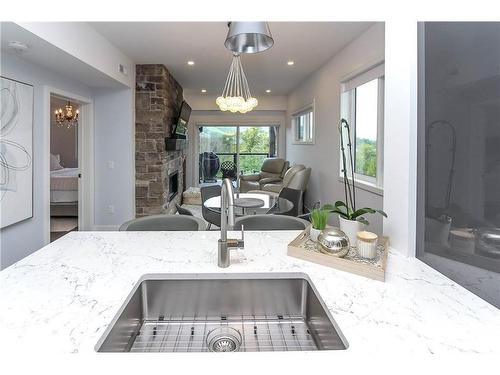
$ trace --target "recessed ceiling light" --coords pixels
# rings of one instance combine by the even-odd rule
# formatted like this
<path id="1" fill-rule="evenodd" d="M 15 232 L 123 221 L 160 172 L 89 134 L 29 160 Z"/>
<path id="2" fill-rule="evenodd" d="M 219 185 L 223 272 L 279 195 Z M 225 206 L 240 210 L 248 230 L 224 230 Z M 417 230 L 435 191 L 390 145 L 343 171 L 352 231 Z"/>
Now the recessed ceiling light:
<path id="1" fill-rule="evenodd" d="M 206 93 L 208 91 L 205 89 L 201 89 L 201 90 L 202 93 Z"/>
<path id="2" fill-rule="evenodd" d="M 294 61 L 293 60 L 289 60 L 287 63 L 287 65 L 291 66 L 294 65 Z"/>
<path id="3" fill-rule="evenodd" d="M 265 92 L 267 93 L 271 93 L 271 90 L 270 89 L 266 89 Z"/>
<path id="4" fill-rule="evenodd" d="M 186 62 L 188 63 L 187 64 L 191 66 L 192 66 L 196 63 L 194 61 L 190 60 Z"/>

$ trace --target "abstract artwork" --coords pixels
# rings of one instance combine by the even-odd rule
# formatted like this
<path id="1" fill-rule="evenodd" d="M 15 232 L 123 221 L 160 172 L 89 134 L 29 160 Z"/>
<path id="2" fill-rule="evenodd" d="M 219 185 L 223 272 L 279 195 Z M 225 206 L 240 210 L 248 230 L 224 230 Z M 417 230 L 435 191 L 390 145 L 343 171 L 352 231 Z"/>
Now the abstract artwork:
<path id="1" fill-rule="evenodd" d="M 0 107 L 1 111 L 0 130 L 0 229 L 18 222 L 33 217 L 33 169 L 32 154 L 33 132 L 33 86 L 0 76 L 1 84 L 1 94 Z"/>

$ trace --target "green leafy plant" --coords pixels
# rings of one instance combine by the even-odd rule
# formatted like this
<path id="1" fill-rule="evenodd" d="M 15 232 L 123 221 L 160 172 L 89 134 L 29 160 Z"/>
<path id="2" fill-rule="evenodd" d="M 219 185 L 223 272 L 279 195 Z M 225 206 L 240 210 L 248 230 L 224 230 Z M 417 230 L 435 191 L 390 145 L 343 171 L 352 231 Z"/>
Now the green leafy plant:
<path id="1" fill-rule="evenodd" d="M 321 230 L 325 229 L 328 219 L 331 213 L 331 208 L 327 205 L 322 208 L 313 209 L 311 212 L 310 217 L 311 223 L 313 228 L 316 229 Z"/>
<path id="2" fill-rule="evenodd" d="M 331 212 L 335 213 L 347 220 L 355 220 L 368 225 L 370 223 L 361 215 L 379 213 L 385 217 L 388 215 L 383 211 L 367 207 L 356 209 L 356 190 L 354 174 L 354 162 L 352 149 L 351 134 L 350 127 L 347 121 L 342 118 L 339 123 L 340 145 L 342 157 L 342 169 L 345 197 L 345 201 L 338 201 L 333 205 L 325 205 L 322 209 L 327 209 Z M 351 173 L 351 178 L 348 177 L 348 166 Z M 349 162 L 346 154 L 346 145 L 348 150 Z M 345 137 L 347 140 L 347 144 L 345 144 Z"/>

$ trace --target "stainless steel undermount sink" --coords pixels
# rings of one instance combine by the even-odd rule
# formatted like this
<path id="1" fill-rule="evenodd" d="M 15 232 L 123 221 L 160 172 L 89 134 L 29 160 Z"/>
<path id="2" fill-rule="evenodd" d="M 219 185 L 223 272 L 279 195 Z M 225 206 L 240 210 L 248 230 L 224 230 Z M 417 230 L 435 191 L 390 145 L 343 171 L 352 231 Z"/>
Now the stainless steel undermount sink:
<path id="1" fill-rule="evenodd" d="M 264 273 L 260 274 L 158 274 L 144 275 L 136 285 L 96 345 L 97 352 L 200 352 L 338 350 L 347 349 L 348 343 L 307 275 L 300 273 Z"/>

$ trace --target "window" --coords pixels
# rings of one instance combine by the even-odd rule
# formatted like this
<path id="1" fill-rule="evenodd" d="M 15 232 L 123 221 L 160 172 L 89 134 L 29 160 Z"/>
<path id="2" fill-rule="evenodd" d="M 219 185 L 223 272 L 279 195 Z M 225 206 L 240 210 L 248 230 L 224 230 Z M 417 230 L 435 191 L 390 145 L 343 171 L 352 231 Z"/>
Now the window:
<path id="1" fill-rule="evenodd" d="M 292 115 L 292 124 L 294 136 L 294 144 L 314 144 L 314 117 L 313 104 L 299 111 Z"/>
<path id="2" fill-rule="evenodd" d="M 342 83 L 341 106 L 341 117 L 346 119 L 350 126 L 355 180 L 362 184 L 381 189 L 383 185 L 383 116 L 384 94 L 384 65 L 381 64 Z M 351 175 L 350 168 L 347 175 Z M 348 143 L 346 138 L 344 144 Z"/>
<path id="3" fill-rule="evenodd" d="M 220 166 L 225 162 L 232 162 L 236 168 L 236 174 L 250 174 L 259 172 L 264 160 L 269 157 L 276 157 L 278 153 L 278 126 L 254 125 L 205 125 L 199 127 L 199 183 L 205 183 L 214 182 L 222 178 L 222 170 Z"/>

